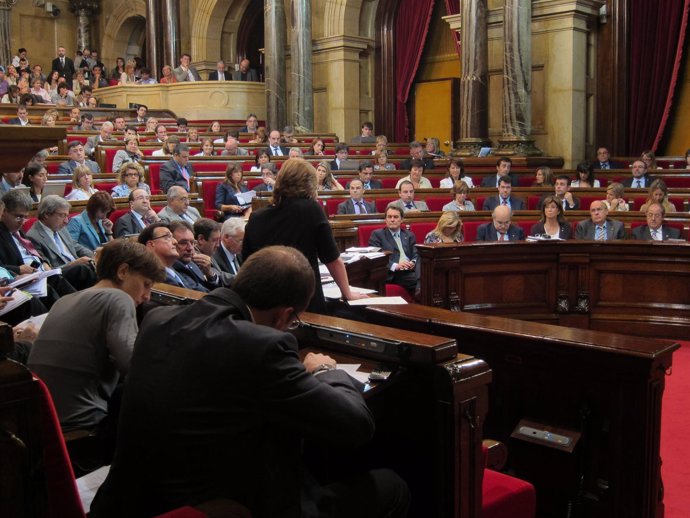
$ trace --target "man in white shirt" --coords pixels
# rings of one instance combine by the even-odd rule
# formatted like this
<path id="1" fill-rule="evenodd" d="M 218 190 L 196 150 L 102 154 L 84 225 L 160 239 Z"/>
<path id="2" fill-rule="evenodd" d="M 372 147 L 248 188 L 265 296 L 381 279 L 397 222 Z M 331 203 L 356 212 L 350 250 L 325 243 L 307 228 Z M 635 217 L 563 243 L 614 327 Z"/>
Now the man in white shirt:
<path id="1" fill-rule="evenodd" d="M 178 82 L 188 82 L 201 81 L 201 78 L 197 70 L 191 64 L 191 56 L 185 53 L 181 56 L 180 61 L 180 66 L 174 69 L 173 72 Z"/>
<path id="2" fill-rule="evenodd" d="M 213 256 L 214 259 L 223 272 L 229 273 L 234 276 L 238 274 L 241 263 L 240 256 L 245 230 L 245 221 L 241 218 L 230 218 L 224 222 L 221 231 L 221 243 L 218 249 Z"/>

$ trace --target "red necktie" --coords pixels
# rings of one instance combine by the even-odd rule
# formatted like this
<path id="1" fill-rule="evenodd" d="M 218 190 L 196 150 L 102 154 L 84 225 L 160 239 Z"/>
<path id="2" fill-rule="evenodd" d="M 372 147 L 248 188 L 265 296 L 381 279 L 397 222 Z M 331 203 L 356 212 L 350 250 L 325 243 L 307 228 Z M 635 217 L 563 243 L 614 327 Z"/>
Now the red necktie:
<path id="1" fill-rule="evenodd" d="M 17 231 L 12 234 L 21 244 L 24 248 L 29 254 L 38 258 L 42 259 L 42 257 L 39 253 L 35 248 L 30 240 L 25 238 L 20 235 L 18 231 Z"/>

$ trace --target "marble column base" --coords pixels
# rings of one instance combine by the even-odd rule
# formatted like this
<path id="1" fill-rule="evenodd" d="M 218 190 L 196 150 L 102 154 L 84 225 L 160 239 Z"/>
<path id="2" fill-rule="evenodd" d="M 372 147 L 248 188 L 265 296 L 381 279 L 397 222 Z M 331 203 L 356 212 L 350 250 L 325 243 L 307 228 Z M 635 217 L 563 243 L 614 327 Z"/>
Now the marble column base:
<path id="1" fill-rule="evenodd" d="M 486 147 L 491 147 L 492 143 L 488 138 L 463 138 L 456 141 L 454 149 L 450 154 L 451 156 L 462 157 L 478 156 L 481 148 Z"/>
<path id="2" fill-rule="evenodd" d="M 492 155 L 503 156 L 543 156 L 544 152 L 535 146 L 535 139 L 524 137 L 517 137 L 505 136 L 498 139 L 499 147 L 493 151 Z"/>

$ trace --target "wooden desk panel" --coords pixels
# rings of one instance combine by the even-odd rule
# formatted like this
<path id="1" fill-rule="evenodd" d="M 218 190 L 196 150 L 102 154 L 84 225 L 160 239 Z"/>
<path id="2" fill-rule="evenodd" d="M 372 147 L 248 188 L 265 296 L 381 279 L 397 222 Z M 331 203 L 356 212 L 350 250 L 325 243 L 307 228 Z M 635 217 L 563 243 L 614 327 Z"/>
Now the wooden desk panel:
<path id="1" fill-rule="evenodd" d="M 681 243 L 626 241 L 599 243 L 591 241 L 563 241 L 530 243 L 470 243 L 458 245 L 418 245 L 421 262 L 421 303 L 458 311 L 475 312 L 554 324 L 647 336 L 683 339 L 690 335 L 690 245 Z"/>
<path id="2" fill-rule="evenodd" d="M 662 503 L 659 455 L 661 408 L 666 372 L 672 364 L 672 354 L 679 346 L 674 342 L 553 326 L 498 317 L 456 312 L 425 306 L 407 305 L 371 307 L 365 311 L 368 321 L 401 329 L 429 333 L 457 339 L 459 351 L 481 358 L 491 366 L 493 378 L 489 391 L 490 406 L 485 427 L 485 436 L 511 443 L 507 467 L 515 470 L 517 475 L 534 483 L 537 489 L 539 517 L 564 517 L 569 504 L 577 516 L 617 518 L 647 518 L 661 516 Z M 582 431 L 582 438 L 572 455 L 509 439 L 520 419 L 528 418 L 549 425 Z M 578 491 L 582 496 L 580 505 L 576 504 Z"/>

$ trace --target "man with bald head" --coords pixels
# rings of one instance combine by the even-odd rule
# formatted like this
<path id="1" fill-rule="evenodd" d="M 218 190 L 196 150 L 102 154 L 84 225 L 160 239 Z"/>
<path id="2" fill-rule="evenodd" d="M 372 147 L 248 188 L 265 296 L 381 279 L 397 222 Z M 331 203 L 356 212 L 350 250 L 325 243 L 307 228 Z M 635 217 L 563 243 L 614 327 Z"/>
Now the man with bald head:
<path id="1" fill-rule="evenodd" d="M 258 75 L 256 70 L 250 67 L 250 60 L 246 59 L 242 59 L 239 65 L 239 70 L 234 71 L 232 74 L 232 79 L 238 81 L 252 81 L 254 82 L 259 81 Z"/>
<path id="2" fill-rule="evenodd" d="M 589 240 L 604 241 L 621 239 L 625 239 L 625 228 L 622 222 L 608 218 L 608 209 L 604 201 L 597 200 L 592 202 L 590 206 L 590 219 L 579 222 L 576 227 L 575 238 L 579 240 Z"/>
<path id="3" fill-rule="evenodd" d="M 113 140 L 112 134 L 114 130 L 114 126 L 112 122 L 106 120 L 101 126 L 99 135 L 93 136 L 88 138 L 84 150 L 86 155 L 93 159 L 96 149 L 99 145 L 107 142 Z"/>
<path id="4" fill-rule="evenodd" d="M 269 144 L 268 148 L 271 156 L 288 156 L 289 150 L 286 146 L 281 146 L 281 135 L 280 131 L 276 130 L 272 130 L 269 135 Z"/>
<path id="5" fill-rule="evenodd" d="M 521 227 L 516 226 L 511 224 L 512 216 L 512 210 L 506 205 L 499 205 L 492 211 L 492 222 L 484 224 L 479 226 L 477 232 L 477 241 L 517 241 L 524 240 L 524 232 Z"/>
<path id="6" fill-rule="evenodd" d="M 679 229 L 664 225 L 665 209 L 661 203 L 654 202 L 647 207 L 646 214 L 647 224 L 632 229 L 631 239 L 644 240 L 664 241 L 670 239 L 681 239 L 681 233 Z"/>

